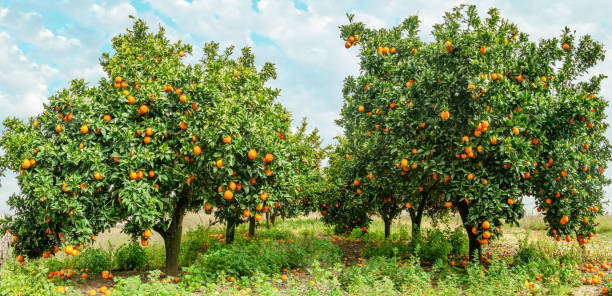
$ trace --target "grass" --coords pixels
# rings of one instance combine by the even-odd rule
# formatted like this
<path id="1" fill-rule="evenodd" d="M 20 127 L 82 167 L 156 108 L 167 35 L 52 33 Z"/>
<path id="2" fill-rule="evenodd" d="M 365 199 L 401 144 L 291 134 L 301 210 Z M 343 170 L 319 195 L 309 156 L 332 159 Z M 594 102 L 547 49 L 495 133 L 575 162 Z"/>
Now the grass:
<path id="1" fill-rule="evenodd" d="M 127 236 L 114 237 L 121 229 L 114 229 L 99 236 L 97 243 L 76 258 L 61 255 L 52 259 L 28 261 L 25 265 L 17 265 L 14 258 L 10 258 L 1 271 L 2 283 L 0 295 L 57 295 L 58 286 L 64 287 L 69 295 L 82 295 L 103 285 L 114 287 L 113 295 L 228 295 L 245 294 L 268 295 L 453 295 L 461 294 L 486 295 L 570 295 L 577 293 L 588 295 L 600 295 L 604 285 L 610 286 L 611 275 L 601 264 L 612 264 L 612 216 L 599 217 L 596 235 L 584 250 L 576 244 L 559 243 L 546 236 L 542 219 L 537 216 L 528 216 L 522 219 L 519 227 L 504 227 L 504 238 L 495 241 L 485 249 L 488 262 L 485 266 L 466 260 L 465 234 L 458 218 L 454 216 L 438 226 L 428 219 L 423 222 L 423 239 L 412 241 L 410 219 L 405 215 L 394 221 L 392 228 L 392 240 L 384 240 L 384 225 L 380 219 L 374 219 L 368 234 L 362 235 L 359 230 L 347 237 L 335 237 L 331 228 L 322 223 L 316 215 L 288 220 L 278 219 L 275 226 L 267 229 L 264 222 L 258 227 L 255 239 L 246 238 L 247 225 L 238 226 L 235 244 L 227 246 L 219 241 L 219 235 L 224 233 L 223 224 L 208 225 L 214 218 L 204 214 L 190 214 L 185 220 L 183 241 L 180 262 L 184 270 L 179 279 L 163 277 L 158 269 L 164 266 L 164 244 L 159 236 L 154 235 L 146 249 L 131 243 Z M 51 282 L 47 277 L 49 271 L 72 270 L 75 275 L 71 278 L 56 276 Z M 99 275 L 100 269 L 112 268 L 115 280 L 102 280 Z M 603 282 L 598 285 L 582 285 L 596 276 Z M 90 272 L 86 281 L 80 277 L 83 272 Z M 32 284 L 22 288 L 24 282 Z"/>

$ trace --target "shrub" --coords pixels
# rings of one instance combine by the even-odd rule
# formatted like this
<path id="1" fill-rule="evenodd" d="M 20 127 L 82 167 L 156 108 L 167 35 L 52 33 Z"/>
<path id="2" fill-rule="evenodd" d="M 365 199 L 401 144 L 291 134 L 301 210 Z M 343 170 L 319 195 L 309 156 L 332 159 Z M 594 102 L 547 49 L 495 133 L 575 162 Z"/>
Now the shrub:
<path id="1" fill-rule="evenodd" d="M 79 268 L 88 269 L 92 273 L 99 273 L 105 270 L 110 270 L 112 266 L 111 253 L 98 248 L 88 248 L 82 252 L 80 256 L 77 257 L 74 268 Z"/>
<path id="2" fill-rule="evenodd" d="M 148 281 L 142 283 L 140 276 L 136 276 L 125 278 L 119 278 L 116 280 L 116 284 L 113 288 L 112 295 L 124 296 L 139 295 L 187 295 L 187 291 L 179 285 L 173 284 L 166 281 L 157 281 L 160 277 L 161 273 L 158 269 L 154 271 L 150 271 L 148 275 Z"/>
<path id="3" fill-rule="evenodd" d="M 140 269 L 145 269 L 148 260 L 147 255 L 144 249 L 137 243 L 133 242 L 129 242 L 120 246 L 114 253 L 113 263 L 116 268 L 125 270 Z"/>
<path id="4" fill-rule="evenodd" d="M 339 276 L 339 280 L 342 287 L 350 293 L 361 294 L 367 291 L 367 287 L 374 287 L 380 291 L 384 291 L 386 286 L 387 293 L 394 293 L 392 295 L 406 291 L 409 289 L 414 289 L 420 290 L 426 288 L 430 279 L 430 275 L 421 268 L 418 262 L 414 262 L 401 265 L 394 259 L 383 257 L 377 257 L 365 262 L 361 267 L 353 266 L 342 270 Z M 412 285 L 412 288 L 407 287 Z"/>
<path id="5" fill-rule="evenodd" d="M 292 268 L 309 266 L 315 261 L 321 261 L 329 265 L 340 262 L 341 254 L 339 248 L 329 241 L 310 237 L 296 240 L 284 241 L 260 241 L 238 240 L 230 245 L 225 245 L 210 250 L 194 262 L 192 266 L 186 268 L 189 272 L 191 278 L 199 282 L 211 282 L 216 280 L 221 276 L 230 276 L 239 277 L 252 276 L 258 273 L 270 275 L 279 272 L 284 268 Z"/>

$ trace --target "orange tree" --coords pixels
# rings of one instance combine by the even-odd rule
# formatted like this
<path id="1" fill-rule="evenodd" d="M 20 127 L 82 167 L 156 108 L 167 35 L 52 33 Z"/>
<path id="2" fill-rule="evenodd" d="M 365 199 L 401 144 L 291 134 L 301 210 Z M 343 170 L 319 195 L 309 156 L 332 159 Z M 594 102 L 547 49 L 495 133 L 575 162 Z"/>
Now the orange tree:
<path id="1" fill-rule="evenodd" d="M 470 241 L 470 255 L 501 234 L 502 223 L 516 223 L 524 213 L 521 201 L 525 195 L 533 195 L 543 211 L 551 235 L 577 236 L 583 244 L 593 233 L 594 218 L 600 211 L 604 185 L 609 183 L 602 173 L 610 156 L 610 146 L 603 135 L 606 128 L 603 111 L 608 103 L 597 95 L 603 75 L 577 82 L 595 63 L 603 59 L 602 45 L 585 36 L 578 40 L 566 27 L 560 37 L 533 42 L 513 24 L 501 18 L 496 9 L 489 10 L 487 19 L 481 19 L 473 6 L 460 6 L 445 14 L 443 23 L 434 26 L 432 42 L 420 42 L 417 35 L 419 24 L 417 17 L 411 17 L 392 29 L 371 30 L 349 17 L 349 24 L 341 27 L 341 35 L 347 42 L 345 47 L 360 46 L 361 72 L 357 78 L 349 77 L 345 84 L 345 103 L 342 120 L 355 127 L 348 134 L 370 135 L 371 126 L 378 124 L 389 141 L 389 150 L 397 155 L 393 165 L 387 164 L 388 169 L 412 172 L 407 182 L 423 182 L 432 186 L 434 195 L 426 200 L 433 207 L 444 205 L 460 215 Z"/>
<path id="2" fill-rule="evenodd" d="M 359 185 L 355 186 L 356 176 L 360 175 L 358 166 L 361 164 L 355 160 L 353 153 L 354 149 L 350 144 L 346 137 L 341 137 L 337 139 L 338 142 L 335 148 L 327 154 L 328 158 L 329 164 L 324 170 L 324 183 L 321 189 L 317 204 L 324 223 L 333 226 L 335 234 L 350 234 L 355 228 L 359 228 L 363 233 L 367 233 L 367 229 L 371 221 L 372 211 L 369 201 L 361 197 L 363 191 Z"/>
<path id="3" fill-rule="evenodd" d="M 155 34 L 147 32 L 146 24 L 138 19 L 131 30 L 112 39 L 114 54 L 103 54 L 101 64 L 107 75 L 93 88 L 80 81 L 73 81 L 72 86 L 49 98 L 43 112 L 26 123 L 16 119 L 7 119 L 0 144 L 5 153 L 1 160 L 2 169 L 19 172 L 18 181 L 21 192 L 10 197 L 8 202 L 16 215 L 1 222 L 2 228 L 14 235 L 13 243 L 16 253 L 32 257 L 47 257 L 61 249 L 75 256 L 85 244 L 94 240 L 97 234 L 125 220 L 123 231 L 147 245 L 152 229 L 163 237 L 166 250 L 166 273 L 177 274 L 183 216 L 186 211 L 215 210 L 215 215 L 228 224 L 227 242 L 231 242 L 235 226 L 251 217 L 259 217 L 270 205 L 278 204 L 281 195 L 287 200 L 285 189 L 271 185 L 290 176 L 286 154 L 290 149 L 283 137 L 289 130 L 290 118 L 288 112 L 275 101 L 279 91 L 265 86 L 265 82 L 276 75 L 273 65 L 266 63 L 259 71 L 254 65 L 254 57 L 246 47 L 239 58 L 231 59 L 232 46 L 221 53 L 216 43 L 206 43 L 202 60 L 197 65 L 186 65 L 180 59 L 191 52 L 191 46 L 180 43 L 169 43 L 162 28 Z"/>

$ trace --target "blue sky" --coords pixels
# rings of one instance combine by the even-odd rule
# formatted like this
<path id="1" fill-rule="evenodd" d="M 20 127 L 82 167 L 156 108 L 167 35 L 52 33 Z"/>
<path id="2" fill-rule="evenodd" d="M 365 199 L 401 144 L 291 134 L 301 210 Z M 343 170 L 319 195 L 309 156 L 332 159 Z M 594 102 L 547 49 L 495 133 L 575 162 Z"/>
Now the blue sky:
<path id="1" fill-rule="evenodd" d="M 433 24 L 440 22 L 444 12 L 461 3 L 477 2 L 480 11 L 484 12 L 491 7 L 500 8 L 502 16 L 519 25 L 520 30 L 529 34 L 534 39 L 557 36 L 565 25 L 576 30 L 578 35 L 589 34 L 609 47 L 612 42 L 612 24 L 608 15 L 612 8 L 608 1 L 458 1 L 424 0 L 355 1 L 349 0 L 323 1 L 291 0 L 229 0 L 225 1 L 183 0 L 94 1 L 90 0 L 37 1 L 31 0 L 20 1 L 0 0 L 0 118 L 15 116 L 23 118 L 39 113 L 46 98 L 75 78 L 83 78 L 94 84 L 103 74 L 97 60 L 101 53 L 110 50 L 110 39 L 130 26 L 129 14 L 145 19 L 153 30 L 157 30 L 158 24 L 166 27 L 170 40 L 182 40 L 195 46 L 194 56 L 188 57 L 187 61 L 194 62 L 201 56 L 201 46 L 208 41 L 217 41 L 222 45 L 251 46 L 260 65 L 269 60 L 277 65 L 279 78 L 270 84 L 282 90 L 280 100 L 293 114 L 296 122 L 306 116 L 311 126 L 318 127 L 328 143 L 342 131 L 333 123 L 342 105 L 341 87 L 344 77 L 358 73 L 358 62 L 355 50 L 346 50 L 339 38 L 338 26 L 347 23 L 345 13 L 354 12 L 357 19 L 373 27 L 391 26 L 416 13 L 421 20 L 421 36 L 431 40 L 429 33 Z M 10 175 L 0 180 L 0 212 L 7 212 L 6 198 L 18 190 L 14 176 Z M 612 62 L 609 56 L 593 73 L 612 73 Z M 612 98 L 612 83 L 609 79 L 604 82 L 602 93 L 607 98 Z M 607 193 L 612 197 L 612 187 Z"/>

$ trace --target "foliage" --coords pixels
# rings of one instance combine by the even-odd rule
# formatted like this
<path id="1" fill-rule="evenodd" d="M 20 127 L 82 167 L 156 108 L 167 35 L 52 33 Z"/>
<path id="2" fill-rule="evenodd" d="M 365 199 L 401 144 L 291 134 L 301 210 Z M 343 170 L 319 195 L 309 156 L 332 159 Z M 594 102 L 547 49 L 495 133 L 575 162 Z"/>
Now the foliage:
<path id="1" fill-rule="evenodd" d="M 139 244 L 131 242 L 129 242 L 120 246 L 113 254 L 113 263 L 116 268 L 124 270 L 132 270 L 134 269 L 145 270 L 148 261 L 147 254 L 143 248 Z"/>
<path id="2" fill-rule="evenodd" d="M 100 273 L 105 270 L 111 270 L 113 263 L 111 257 L 111 253 L 102 249 L 90 247 L 84 250 L 81 255 L 76 258 L 74 267 L 77 268 L 89 270 L 89 272 L 96 274 Z M 118 250 L 117 252 L 119 256 L 125 256 L 125 250 L 120 255 Z M 125 266 L 124 263 L 120 266 Z M 125 259 L 123 259 L 125 263 Z"/>
<path id="3" fill-rule="evenodd" d="M 309 237 L 286 241 L 282 240 L 277 241 L 257 240 L 253 241 L 241 240 L 232 245 L 222 246 L 216 249 L 212 249 L 205 253 L 186 269 L 188 273 L 187 277 L 193 280 L 204 283 L 216 281 L 220 276 L 247 277 L 252 276 L 257 273 L 274 274 L 285 268 L 290 269 L 309 266 L 316 261 L 324 261 L 330 265 L 340 261 L 340 254 L 338 248 L 328 241 Z"/>
<path id="4" fill-rule="evenodd" d="M 178 285 L 170 283 L 170 279 L 163 281 L 158 280 L 161 273 L 158 269 L 154 271 L 150 271 L 147 276 L 148 280 L 143 283 L 140 276 L 134 276 L 126 278 L 121 278 L 117 280 L 113 290 L 112 295 L 123 295 L 127 296 L 136 295 L 166 295 L 170 296 L 187 294 L 187 290 Z"/>

